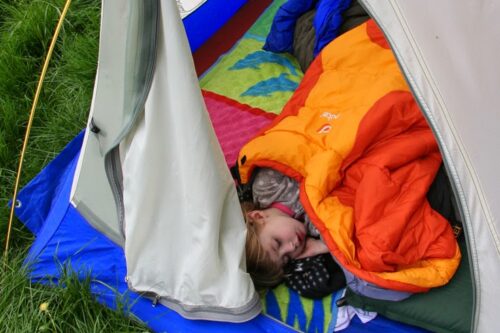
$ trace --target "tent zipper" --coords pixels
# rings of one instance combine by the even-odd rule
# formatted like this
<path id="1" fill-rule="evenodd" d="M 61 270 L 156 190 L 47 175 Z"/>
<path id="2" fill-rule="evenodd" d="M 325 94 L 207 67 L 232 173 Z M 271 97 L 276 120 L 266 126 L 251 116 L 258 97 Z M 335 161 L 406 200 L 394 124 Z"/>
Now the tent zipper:
<path id="1" fill-rule="evenodd" d="M 105 157 L 105 169 L 106 173 L 115 202 L 118 219 L 119 231 L 124 240 L 125 238 L 124 208 L 123 195 L 123 184 L 122 186 L 123 179 L 122 175 L 120 157 L 119 150 L 119 146 L 115 146 Z"/>

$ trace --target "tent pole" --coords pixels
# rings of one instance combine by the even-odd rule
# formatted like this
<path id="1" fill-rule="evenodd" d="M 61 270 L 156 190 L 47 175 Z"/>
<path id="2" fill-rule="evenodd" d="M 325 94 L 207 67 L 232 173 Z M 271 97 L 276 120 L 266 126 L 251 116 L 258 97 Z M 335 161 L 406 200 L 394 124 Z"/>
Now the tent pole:
<path id="1" fill-rule="evenodd" d="M 16 209 L 16 203 L 18 190 L 23 163 L 29 137 L 35 113 L 36 108 L 48 67 L 60 31 L 63 23 L 71 2 L 71 0 L 67 0 L 59 19 L 47 53 L 35 93 L 33 102 L 28 121 L 26 131 L 20 156 L 19 162 L 11 205 L 10 215 L 9 218 L 5 243 L 4 258 L 6 264 L 7 261 L 8 252 L 15 207 Z"/>

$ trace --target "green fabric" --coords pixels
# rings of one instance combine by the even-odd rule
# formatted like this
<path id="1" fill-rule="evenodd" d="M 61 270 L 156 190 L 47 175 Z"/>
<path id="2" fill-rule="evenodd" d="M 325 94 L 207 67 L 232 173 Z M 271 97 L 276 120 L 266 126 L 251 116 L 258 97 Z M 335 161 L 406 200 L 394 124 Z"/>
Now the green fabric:
<path id="1" fill-rule="evenodd" d="M 262 14 L 258 19 L 250 28 L 246 33 L 249 34 L 261 37 L 265 39 L 269 33 L 274 17 L 277 11 L 282 4 L 288 0 L 274 0 L 269 6 Z"/>
<path id="2" fill-rule="evenodd" d="M 381 301 L 357 295 L 348 289 L 346 296 L 348 304 L 370 311 L 375 311 L 382 315 L 391 319 L 427 329 L 436 332 L 447 332 L 452 333 L 467 332 L 471 331 L 473 295 L 471 277 L 467 252 L 464 241 L 459 242 L 462 253 L 462 260 L 456 274 L 448 284 L 442 287 L 433 289 L 427 293 L 421 294 L 416 294 L 401 302 Z"/>
<path id="3" fill-rule="evenodd" d="M 263 308 L 263 312 L 272 317 L 303 332 L 311 332 L 320 333 L 327 332 L 332 320 L 332 313 L 336 311 L 335 300 L 340 297 L 341 292 L 336 292 L 324 298 L 315 300 L 302 297 L 292 290 L 282 284 L 275 288 L 266 291 L 261 297 Z"/>

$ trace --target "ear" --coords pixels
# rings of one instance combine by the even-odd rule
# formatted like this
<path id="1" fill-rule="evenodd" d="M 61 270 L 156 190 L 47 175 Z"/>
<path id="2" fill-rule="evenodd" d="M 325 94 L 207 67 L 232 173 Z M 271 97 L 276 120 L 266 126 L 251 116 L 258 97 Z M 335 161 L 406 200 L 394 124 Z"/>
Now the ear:
<path id="1" fill-rule="evenodd" d="M 261 210 L 253 210 L 248 212 L 247 211 L 247 216 L 251 222 L 252 222 L 258 225 L 259 224 L 263 224 L 264 222 L 263 218 L 264 216 Z"/>

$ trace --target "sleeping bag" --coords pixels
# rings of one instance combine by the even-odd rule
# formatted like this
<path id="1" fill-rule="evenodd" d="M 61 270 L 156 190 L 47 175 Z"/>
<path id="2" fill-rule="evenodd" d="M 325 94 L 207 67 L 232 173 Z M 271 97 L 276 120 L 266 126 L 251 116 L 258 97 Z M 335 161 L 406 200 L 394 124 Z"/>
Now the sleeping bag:
<path id="1" fill-rule="evenodd" d="M 447 220 L 431 208 L 426 198 L 426 194 L 441 164 L 441 157 L 437 144 L 402 75 L 390 48 L 374 21 L 370 20 L 332 41 L 315 59 L 297 90 L 275 121 L 244 146 L 239 155 L 238 166 L 241 182 L 248 183 L 256 167 L 273 168 L 297 180 L 301 187 L 300 200 L 336 260 L 349 274 L 381 288 L 407 293 L 424 292 L 430 288 L 447 284 L 457 269 L 461 256 L 454 234 Z"/>
<path id="2" fill-rule="evenodd" d="M 352 0 L 289 0 L 280 7 L 275 16 L 263 49 L 268 51 L 277 52 L 287 52 L 292 53 L 294 40 L 294 32 L 297 21 L 302 15 L 311 10 L 314 10 L 314 16 L 312 20 L 314 32 L 314 43 L 313 54 L 315 56 L 332 40 L 339 34 L 339 30 L 343 20 L 342 14 L 349 6 Z"/>

